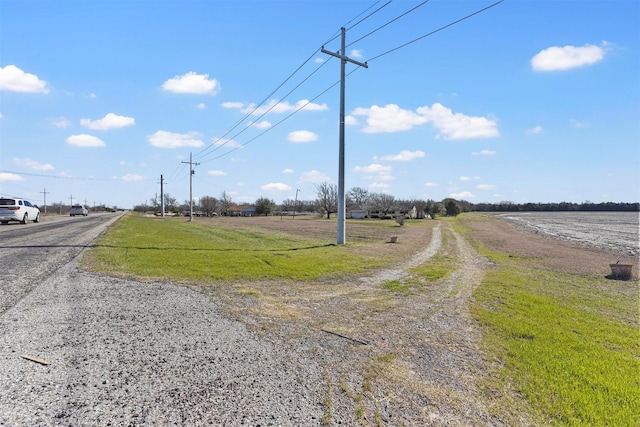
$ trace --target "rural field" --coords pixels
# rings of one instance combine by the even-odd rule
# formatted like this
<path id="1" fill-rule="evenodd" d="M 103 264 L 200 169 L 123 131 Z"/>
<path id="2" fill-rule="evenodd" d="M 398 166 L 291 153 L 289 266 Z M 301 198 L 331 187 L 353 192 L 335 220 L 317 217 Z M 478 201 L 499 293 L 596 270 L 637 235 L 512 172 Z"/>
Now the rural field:
<path id="1" fill-rule="evenodd" d="M 191 224 L 183 218 L 156 218 L 130 214 L 118 221 L 83 258 L 84 269 L 141 282 L 161 282 L 188 287 L 207 295 L 222 312 L 246 325 L 263 339 L 291 348 L 291 357 L 310 358 L 323 367 L 322 425 L 603 425 L 632 426 L 640 424 L 640 337 L 638 315 L 638 247 L 596 244 L 609 232 L 599 227 L 597 238 L 565 239 L 562 233 L 549 234 L 533 229 L 533 216 L 524 220 L 476 213 L 432 220 L 408 220 L 404 226 L 384 220 L 347 220 L 346 245 L 335 246 L 336 221 L 299 217 L 197 218 Z M 609 263 L 633 264 L 633 280 L 611 280 Z"/>

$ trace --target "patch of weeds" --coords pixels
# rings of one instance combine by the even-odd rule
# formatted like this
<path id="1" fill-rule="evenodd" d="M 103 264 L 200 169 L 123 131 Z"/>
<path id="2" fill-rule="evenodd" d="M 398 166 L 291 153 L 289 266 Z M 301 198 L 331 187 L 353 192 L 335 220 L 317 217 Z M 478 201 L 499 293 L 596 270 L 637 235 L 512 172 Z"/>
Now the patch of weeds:
<path id="1" fill-rule="evenodd" d="M 389 280 L 382 283 L 382 286 L 391 292 L 405 296 L 407 296 L 410 294 L 413 287 L 412 283 L 405 280 Z"/>

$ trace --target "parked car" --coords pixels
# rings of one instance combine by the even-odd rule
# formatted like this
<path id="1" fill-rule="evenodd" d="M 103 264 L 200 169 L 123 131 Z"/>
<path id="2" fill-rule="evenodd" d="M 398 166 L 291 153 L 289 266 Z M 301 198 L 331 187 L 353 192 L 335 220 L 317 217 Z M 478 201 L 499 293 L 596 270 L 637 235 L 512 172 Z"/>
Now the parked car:
<path id="1" fill-rule="evenodd" d="M 33 205 L 28 201 L 23 199 L 9 198 L 0 198 L 0 223 L 5 224 L 9 223 L 11 221 L 18 221 L 25 225 L 30 220 L 37 223 L 39 220 L 40 211 L 38 207 Z"/>
<path id="2" fill-rule="evenodd" d="M 80 205 L 73 205 L 70 210 L 70 216 L 74 216 L 79 215 L 86 216 L 88 215 L 88 211 L 84 206 Z"/>

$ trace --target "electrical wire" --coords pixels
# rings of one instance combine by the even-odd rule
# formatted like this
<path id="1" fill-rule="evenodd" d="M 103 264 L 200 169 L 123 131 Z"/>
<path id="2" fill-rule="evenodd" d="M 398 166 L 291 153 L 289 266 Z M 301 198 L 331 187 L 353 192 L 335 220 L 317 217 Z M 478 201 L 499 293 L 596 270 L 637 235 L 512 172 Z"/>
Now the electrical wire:
<path id="1" fill-rule="evenodd" d="M 359 42 L 364 39 L 379 31 L 389 25 L 396 21 L 421 7 L 431 0 L 426 0 L 407 11 L 377 28 L 354 41 L 349 43 L 346 47 L 347 47 Z"/>
<path id="2" fill-rule="evenodd" d="M 316 49 L 306 60 L 279 85 L 268 95 L 237 121 L 232 126 L 232 127 L 221 136 L 216 139 L 213 143 L 202 150 L 194 154 L 193 160 L 202 160 L 209 152 L 212 153 L 227 145 L 232 140 L 248 129 L 248 127 L 242 130 L 221 144 L 216 144 L 224 139 L 234 130 L 239 126 L 256 111 L 261 107 L 296 74 L 317 54 L 320 49 Z M 291 91 L 281 98 L 270 108 L 254 120 L 259 120 L 272 110 L 276 106 L 282 102 L 321 68 L 328 62 L 325 61 L 314 71 Z M 365 17 L 350 27 L 353 28 L 372 16 L 390 4 L 394 0 L 389 0 L 388 2 Z M 350 20 L 345 26 L 378 4 L 378 1 Z M 339 36 L 339 31 L 336 36 L 330 38 L 326 44 L 333 40 Z"/>
<path id="3" fill-rule="evenodd" d="M 295 110 L 275 124 L 242 144 L 235 146 L 229 150 L 217 156 L 204 160 L 206 152 L 214 153 L 225 145 L 248 129 L 248 127 L 235 134 L 232 138 L 215 147 L 215 143 L 198 153 L 200 163 L 206 163 L 224 157 L 258 139 L 278 126 L 303 109 L 312 102 L 327 92 L 341 82 L 337 81 L 306 103 Z M 496 6 L 505 0 L 501 0 L 486 7 L 476 11 L 459 19 L 426 34 L 380 54 L 373 57 L 366 62 L 370 62 L 407 46 L 459 23 Z M 261 103 L 254 106 L 252 110 L 243 116 L 232 128 L 216 141 L 220 141 L 256 111 L 276 92 L 308 63 L 318 50 L 317 50 L 301 65 L 281 84 L 264 99 Z M 282 97 L 271 107 L 259 116 L 255 121 L 259 120 L 271 111 L 276 106 L 282 102 L 324 66 L 329 62 L 325 61 L 290 91 Z M 431 0 L 426 0 L 351 43 L 350 42 L 349 46 L 362 40 L 381 30 L 387 26 L 421 7 Z M 391 3 L 391 0 L 350 27 L 352 28 L 358 25 Z M 357 67 L 346 75 L 350 75 L 361 67 Z"/>
<path id="4" fill-rule="evenodd" d="M 461 22 L 485 11 L 496 6 L 505 0 L 501 0 L 481 9 L 476 11 L 459 19 L 426 34 L 410 41 L 387 51 L 371 58 L 366 62 L 370 62 L 407 46 L 427 37 L 432 35 Z"/>

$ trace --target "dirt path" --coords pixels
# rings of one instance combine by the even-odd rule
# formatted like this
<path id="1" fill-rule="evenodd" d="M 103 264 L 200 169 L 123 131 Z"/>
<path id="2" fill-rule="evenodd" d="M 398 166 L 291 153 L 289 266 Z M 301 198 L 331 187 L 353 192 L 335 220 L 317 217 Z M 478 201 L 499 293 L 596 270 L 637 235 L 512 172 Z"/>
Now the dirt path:
<path id="1" fill-rule="evenodd" d="M 501 420 L 493 418 L 478 384 L 485 374 L 485 362 L 480 350 L 481 335 L 469 315 L 469 303 L 473 290 L 481 283 L 484 272 L 491 264 L 447 223 L 443 221 L 422 236 L 422 250 L 392 266 L 361 277 L 345 277 L 343 281 L 291 284 L 252 284 L 252 297 L 234 308 L 234 313 L 249 324 L 269 330 L 270 334 L 299 349 L 312 352 L 325 366 L 327 386 L 327 420 L 332 425 L 502 425 Z M 431 282 L 412 274 L 411 270 L 427 262 L 439 254 L 456 258 L 456 269 L 446 278 Z M 413 286 L 409 294 L 393 294 L 384 284 L 397 281 Z"/>

